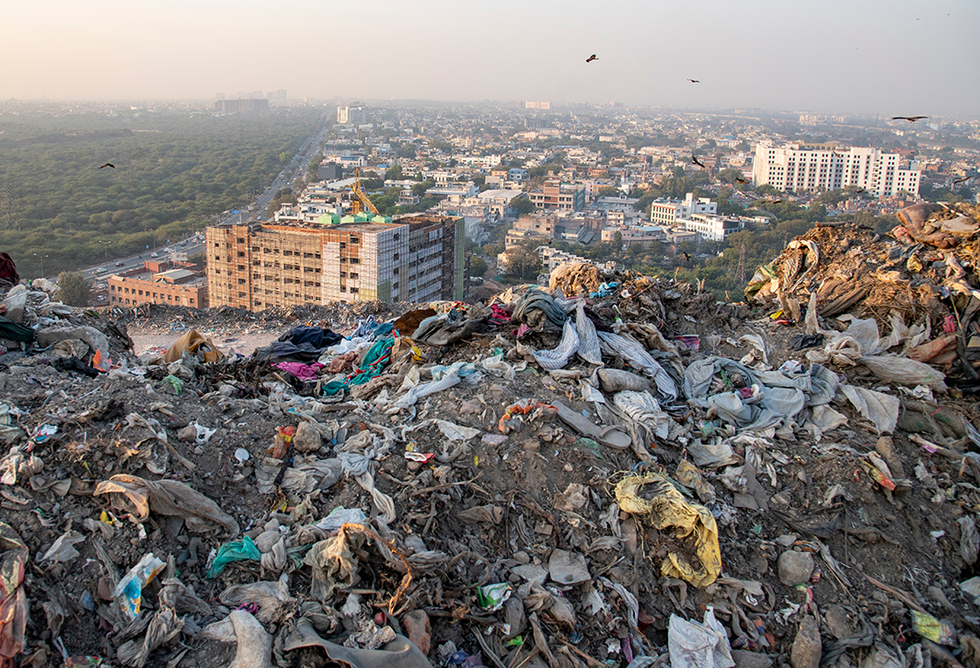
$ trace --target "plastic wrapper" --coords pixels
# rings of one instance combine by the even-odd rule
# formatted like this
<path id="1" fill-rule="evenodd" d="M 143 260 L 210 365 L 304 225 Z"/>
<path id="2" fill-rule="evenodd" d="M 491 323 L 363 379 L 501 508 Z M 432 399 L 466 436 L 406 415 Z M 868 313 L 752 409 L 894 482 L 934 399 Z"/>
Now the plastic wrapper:
<path id="1" fill-rule="evenodd" d="M 112 597 L 118 608 L 127 619 L 132 620 L 139 616 L 142 600 L 142 593 L 147 584 L 155 578 L 165 568 L 166 564 L 152 553 L 148 553 L 120 580 L 112 593 Z"/>

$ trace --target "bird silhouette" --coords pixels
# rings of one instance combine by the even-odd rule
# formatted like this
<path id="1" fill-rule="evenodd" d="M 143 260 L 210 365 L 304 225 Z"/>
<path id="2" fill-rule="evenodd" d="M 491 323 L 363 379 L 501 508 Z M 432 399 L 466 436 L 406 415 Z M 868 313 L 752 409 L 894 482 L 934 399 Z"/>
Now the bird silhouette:
<path id="1" fill-rule="evenodd" d="M 766 201 L 771 204 L 777 204 L 782 203 L 785 201 L 781 199 L 772 199 Z"/>
<path id="2" fill-rule="evenodd" d="M 736 177 L 736 182 L 739 183 L 745 184 L 749 182 L 745 179 L 740 177 Z"/>
<path id="3" fill-rule="evenodd" d="M 106 163 L 99 167 L 99 169 L 104 169 L 102 168 L 109 167 L 115 169 L 115 165 L 112 165 L 114 164 L 106 162 L 108 163 Z"/>
<path id="4" fill-rule="evenodd" d="M 842 156 L 835 151 L 832 150 L 832 154 L 836 157 L 841 158 Z"/>
<path id="5" fill-rule="evenodd" d="M 955 180 L 953 183 L 956 184 L 962 183 L 970 180 L 975 177 L 971 176 Z"/>
<path id="6" fill-rule="evenodd" d="M 598 58 L 596 54 L 592 54 L 591 56 L 587 58 L 585 62 L 589 63 L 590 62 L 598 60 Z"/>
<path id="7" fill-rule="evenodd" d="M 688 78 L 687 80 L 692 83 L 695 84 L 701 83 L 699 82 L 701 81 L 694 79 Z"/>
<path id="8" fill-rule="evenodd" d="M 896 116 L 891 118 L 891 120 L 906 120 L 909 122 L 913 123 L 919 120 L 928 118 L 928 116 L 916 115 L 918 116 Z"/>
<path id="9" fill-rule="evenodd" d="M 854 192 L 857 194 L 861 194 L 867 192 L 865 188 L 859 188 Z"/>
<path id="10" fill-rule="evenodd" d="M 683 256 L 686 261 L 689 262 L 691 261 L 692 257 L 689 253 L 682 253 Z"/>
<path id="11" fill-rule="evenodd" d="M 706 169 L 706 167 L 696 156 L 692 154 L 692 163 Z"/>

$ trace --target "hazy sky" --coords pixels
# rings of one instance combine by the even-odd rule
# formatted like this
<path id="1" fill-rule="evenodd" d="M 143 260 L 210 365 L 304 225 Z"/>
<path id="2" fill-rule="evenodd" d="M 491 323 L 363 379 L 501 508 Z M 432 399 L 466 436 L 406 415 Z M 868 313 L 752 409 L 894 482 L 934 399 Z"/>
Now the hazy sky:
<path id="1" fill-rule="evenodd" d="M 614 101 L 680 108 L 739 107 L 871 114 L 980 115 L 980 2 L 976 0 L 555 0 L 345 0 L 294 0 L 283 3 L 253 0 L 170 0 L 154 3 L 129 0 L 37 0 L 5 3 L 4 36 L 0 43 L 0 99 L 211 99 L 216 92 L 286 89 L 289 97 L 469 100 L 547 100 L 558 103 Z M 600 56 L 598 62 L 584 63 L 592 52 Z"/>

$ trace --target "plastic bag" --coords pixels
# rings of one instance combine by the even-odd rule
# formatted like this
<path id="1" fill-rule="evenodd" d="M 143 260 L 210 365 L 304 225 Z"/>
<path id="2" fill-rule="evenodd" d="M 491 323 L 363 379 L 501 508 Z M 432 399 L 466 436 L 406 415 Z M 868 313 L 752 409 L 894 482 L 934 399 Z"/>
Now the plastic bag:
<path id="1" fill-rule="evenodd" d="M 693 538 L 695 560 L 690 560 L 687 555 L 670 552 L 660 568 L 663 576 L 680 578 L 700 588 L 714 583 L 721 571 L 721 559 L 717 525 L 714 517 L 708 509 L 700 505 L 688 503 L 666 476 L 658 473 L 649 473 L 644 475 L 632 475 L 619 482 L 615 489 L 615 496 L 621 510 L 638 516 L 652 527 L 661 530 L 673 527 L 678 538 Z M 640 496 L 641 488 L 649 484 L 653 489 L 644 491 L 644 496 L 650 496 L 649 500 Z"/>
<path id="2" fill-rule="evenodd" d="M 866 366 L 876 377 L 883 381 L 911 386 L 926 385 L 938 391 L 944 391 L 948 389 L 944 382 L 945 374 L 926 364 L 908 358 L 888 355 L 889 356 L 879 356 L 861 357 L 860 362 Z"/>
<path id="3" fill-rule="evenodd" d="M 220 547 L 207 574 L 207 578 L 213 578 L 218 576 L 224 569 L 227 564 L 237 561 L 248 560 L 259 561 L 261 558 L 261 554 L 250 537 L 246 535 L 239 541 L 228 542 Z"/>

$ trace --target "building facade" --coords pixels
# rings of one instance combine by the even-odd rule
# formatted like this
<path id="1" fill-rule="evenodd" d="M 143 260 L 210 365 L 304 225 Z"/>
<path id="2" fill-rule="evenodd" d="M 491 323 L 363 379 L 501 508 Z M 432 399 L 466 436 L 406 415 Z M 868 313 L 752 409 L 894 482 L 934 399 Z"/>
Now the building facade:
<path id="1" fill-rule="evenodd" d="M 463 291 L 463 254 L 465 238 L 462 218 L 419 214 L 404 216 L 393 222 L 366 220 L 334 225 L 301 223 L 282 225 L 258 223 L 219 225 L 206 230 L 209 294 L 211 306 L 227 305 L 250 310 L 261 310 L 274 306 L 290 306 L 310 303 L 349 302 L 372 300 L 420 302 L 461 298 Z"/>
<path id="2" fill-rule="evenodd" d="M 668 226 L 676 224 L 678 220 L 687 219 L 694 214 L 717 214 L 717 203 L 713 202 L 708 198 L 699 198 L 695 201 L 693 193 L 687 193 L 685 200 L 659 199 L 651 203 L 651 210 L 650 217 L 652 223 L 662 226 Z"/>
<path id="3" fill-rule="evenodd" d="M 689 218 L 680 221 L 687 230 L 697 233 L 702 239 L 710 241 L 722 241 L 730 235 L 743 230 L 745 225 L 739 219 L 709 214 L 692 214 Z"/>
<path id="4" fill-rule="evenodd" d="M 107 279 L 108 304 L 125 306 L 146 303 L 177 305 L 198 308 L 209 307 L 207 279 L 194 269 L 194 265 L 180 262 L 164 262 L 145 262 L 144 266 L 119 274 L 114 274 Z"/>
<path id="5" fill-rule="evenodd" d="M 789 144 L 780 148 L 764 142 L 757 145 L 753 167 L 753 181 L 755 186 L 767 184 L 781 191 L 807 191 L 836 190 L 850 186 L 862 188 L 877 197 L 893 197 L 903 191 L 917 198 L 921 174 L 916 161 L 908 161 L 898 154 L 884 153 L 879 149 L 851 147 L 840 151 L 828 148 L 813 148 L 798 144 Z"/>
<path id="6" fill-rule="evenodd" d="M 580 186 L 565 184 L 555 181 L 548 181 L 541 189 L 530 192 L 528 195 L 533 204 L 539 209 L 543 210 L 580 211 L 585 205 L 585 189 Z"/>

